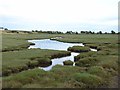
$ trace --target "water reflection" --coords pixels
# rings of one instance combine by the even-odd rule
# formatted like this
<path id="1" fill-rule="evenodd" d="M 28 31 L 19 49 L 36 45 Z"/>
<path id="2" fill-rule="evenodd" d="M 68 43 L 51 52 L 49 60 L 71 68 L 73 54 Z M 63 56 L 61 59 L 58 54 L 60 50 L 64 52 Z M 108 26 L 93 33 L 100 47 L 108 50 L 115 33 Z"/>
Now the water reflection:
<path id="1" fill-rule="evenodd" d="M 38 67 L 46 71 L 48 71 L 52 69 L 52 67 L 59 64 L 59 65 L 63 65 L 63 62 L 67 60 L 70 60 L 74 62 L 73 65 L 74 66 L 75 66 L 74 57 L 75 56 L 76 56 L 80 53 L 76 53 L 72 52 L 71 55 L 72 56 L 67 56 L 65 57 L 52 59 L 52 65 L 47 67 Z"/>
<path id="2" fill-rule="evenodd" d="M 36 43 L 34 44 L 36 45 L 32 45 L 27 49 L 36 48 L 46 49 L 57 50 L 63 50 L 67 51 L 68 46 L 69 47 L 76 46 L 85 46 L 81 43 L 66 43 L 53 40 L 47 39 L 43 39 L 41 40 L 28 40 L 28 42 Z M 51 65 L 47 67 L 39 67 L 39 68 L 44 70 L 47 71 L 51 70 L 53 66 L 57 65 L 58 64 L 63 65 L 63 62 L 67 60 L 70 60 L 74 62 L 73 65 L 74 66 L 75 66 L 74 57 L 75 55 L 76 57 L 79 53 L 80 55 L 80 53 L 71 52 L 71 56 L 68 56 L 60 58 L 56 58 L 51 60 L 52 61 L 52 65 Z M 91 49 L 90 47 L 91 51 L 98 51 L 95 49 Z"/>
<path id="3" fill-rule="evenodd" d="M 41 40 L 28 40 L 28 42 L 36 43 L 34 44 L 36 45 L 32 45 L 28 48 L 30 49 L 31 48 L 37 48 L 46 49 L 59 50 L 67 50 L 68 47 L 71 47 L 76 45 L 83 46 L 85 46 L 81 43 L 66 43 L 52 40 L 48 39 L 43 39 Z"/>

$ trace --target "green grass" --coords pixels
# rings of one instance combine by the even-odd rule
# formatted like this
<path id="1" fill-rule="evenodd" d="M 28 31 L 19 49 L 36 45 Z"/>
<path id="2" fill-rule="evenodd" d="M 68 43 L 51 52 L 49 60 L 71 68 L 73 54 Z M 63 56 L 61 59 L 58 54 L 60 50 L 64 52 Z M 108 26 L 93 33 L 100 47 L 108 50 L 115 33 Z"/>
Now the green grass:
<path id="1" fill-rule="evenodd" d="M 98 34 L 93 34 L 95 35 L 91 34 L 82 34 L 78 35 L 63 35 L 64 38 L 58 39 L 57 38 L 58 41 L 67 42 L 75 43 L 76 42 L 81 43 L 79 42 L 87 44 L 90 43 L 96 44 L 105 43 L 118 43 L 118 35 L 114 34 L 116 35 L 110 34 L 105 35 L 107 34 L 100 34 L 102 35 Z"/>
<path id="2" fill-rule="evenodd" d="M 59 34 L 55 35 L 56 34 L 36 34 L 38 33 L 32 34 L 9 34 L 3 33 L 2 36 L 2 50 L 5 51 L 15 50 L 24 49 L 28 47 L 31 43 L 28 43 L 27 40 L 36 39 L 46 39 L 58 36 L 61 36 Z"/>
<path id="3" fill-rule="evenodd" d="M 106 70 L 101 66 L 93 66 L 88 69 L 88 73 L 102 77 L 107 78 L 108 76 L 108 74 Z"/>
<path id="4" fill-rule="evenodd" d="M 51 64 L 51 60 L 50 59 L 52 58 L 61 57 L 65 56 L 70 55 L 70 52 L 65 51 L 49 50 L 33 49 L 28 50 L 27 48 L 27 50 L 23 50 L 10 52 L 3 52 L 3 64 L 2 62 L 3 70 L 3 75 L 5 71 L 6 72 L 15 72 L 13 71 L 17 72 L 21 71 L 23 69 L 31 68 L 35 66 L 49 66 Z"/>
<path id="5" fill-rule="evenodd" d="M 74 77 L 76 81 L 84 83 L 84 86 L 82 87 L 87 88 L 85 87 L 90 88 L 97 88 L 103 83 L 103 79 L 101 77 L 87 73 L 76 73 L 74 76 Z"/>
<path id="6" fill-rule="evenodd" d="M 93 57 L 87 57 L 89 58 L 85 58 L 81 59 L 74 64 L 81 67 L 87 67 L 95 65 L 98 61 L 98 59 Z"/>
<path id="7" fill-rule="evenodd" d="M 106 56 L 98 58 L 101 60 L 99 64 L 101 66 L 104 68 L 111 69 L 115 69 L 113 70 L 118 71 L 118 56 L 114 56 L 110 55 L 112 56 Z"/>
<path id="8" fill-rule="evenodd" d="M 3 87 L 6 88 L 4 87 L 9 88 L 7 87 L 18 88 L 22 87 L 25 88 L 23 87 L 30 88 L 35 88 L 39 87 L 44 88 L 50 87 L 48 88 L 54 87 L 58 88 L 65 87 L 69 88 L 69 86 L 72 87 L 77 87 L 74 85 L 78 83 L 73 81 L 74 78 L 73 77 L 76 72 L 84 72 L 84 68 L 75 67 L 69 66 L 63 66 L 65 67 L 58 65 L 54 67 L 53 68 L 50 72 L 43 71 L 45 70 L 37 69 L 32 69 L 27 71 L 21 72 L 17 74 L 16 74 L 6 77 L 3 78 Z M 72 84 L 73 82 L 75 83 L 73 84 Z"/>
<path id="9" fill-rule="evenodd" d="M 3 82 L 3 88 L 7 87 L 8 88 L 87 88 L 89 87 L 94 88 L 103 87 L 101 86 L 110 87 L 115 87 L 110 83 L 118 82 L 111 78 L 117 77 L 118 73 L 118 35 L 116 34 L 100 34 L 102 35 L 94 34 L 82 34 L 78 35 L 58 34 L 41 34 L 35 33 L 31 34 L 19 33 L 20 34 L 13 33 L 15 34 L 9 33 L 3 33 L 2 36 L 2 46 L 3 44 L 2 50 L 7 52 L 2 52 L 3 56 L 2 63 L 2 68 L 4 73 L 8 74 L 12 73 L 16 73 L 2 78 Z M 46 65 L 50 65 L 51 63 L 50 59 L 65 56 L 70 55 L 70 52 L 58 51 L 54 50 L 50 50 L 32 49 L 28 50 L 27 47 L 31 44 L 27 42 L 27 40 L 34 39 L 40 39 L 53 38 L 57 36 L 60 36 L 64 38 L 57 39 L 58 41 L 75 43 L 76 42 L 80 43 L 82 42 L 87 47 L 101 49 L 97 52 L 92 52 L 92 51 L 80 53 L 81 54 L 75 57 L 77 66 L 70 66 L 68 65 L 64 66 L 58 65 L 53 67 L 52 70 L 47 72 L 43 70 L 35 68 L 41 65 L 43 66 Z M 26 69 L 31 68 L 31 71 Z"/>
<path id="10" fill-rule="evenodd" d="M 77 61 L 83 58 L 90 57 L 98 53 L 91 51 L 88 52 L 81 53 L 73 58 L 75 59 L 73 60 Z"/>
<path id="11" fill-rule="evenodd" d="M 6 88 L 10 87 L 15 88 L 38 88 L 36 87 L 41 88 L 54 88 L 52 87 L 59 88 L 65 88 L 63 87 L 70 88 L 70 87 L 73 88 L 78 87 L 83 88 L 83 87 L 85 88 L 92 87 L 92 88 L 100 86 L 104 80 L 104 79 L 101 78 L 101 77 L 91 74 L 85 72 L 84 68 L 80 68 L 75 66 L 76 67 L 66 66 L 68 67 L 64 66 L 59 66 L 59 65 L 52 68 L 54 69 L 49 72 L 44 71 L 39 69 L 34 69 L 18 73 L 18 74 L 13 75 L 6 77 L 3 78 L 3 85 L 4 89 L 6 86 Z"/>
<path id="12" fill-rule="evenodd" d="M 69 47 L 67 50 L 69 51 L 82 53 L 80 52 L 86 52 L 90 51 L 90 48 L 81 46 L 72 46 L 74 47 Z"/>
<path id="13" fill-rule="evenodd" d="M 73 62 L 70 60 L 65 61 L 63 62 L 65 66 L 66 65 L 73 65 Z"/>
<path id="14" fill-rule="evenodd" d="M 101 44 L 97 44 L 89 43 L 90 44 L 85 44 L 85 46 L 87 46 L 93 49 L 97 49 L 97 51 L 101 50 L 102 48 L 101 49 Z"/>
<path id="15" fill-rule="evenodd" d="M 95 44 L 106 43 L 118 43 L 118 35 L 108 34 L 109 35 L 105 34 L 100 35 L 96 34 L 92 35 L 93 34 L 86 34 L 88 35 L 84 34 L 76 35 L 60 34 L 40 34 L 36 33 L 32 34 L 9 34 L 3 33 L 2 36 L 2 47 L 3 45 L 2 49 L 4 50 L 5 49 L 16 48 L 22 45 L 23 45 L 27 46 L 24 44 L 27 44 L 27 41 L 25 40 L 36 39 L 44 39 L 53 38 L 57 36 L 61 36 L 64 38 L 57 39 L 58 41 L 69 42 L 77 42 L 81 43 L 79 42 L 86 43 L 91 43 L 97 45 Z"/>

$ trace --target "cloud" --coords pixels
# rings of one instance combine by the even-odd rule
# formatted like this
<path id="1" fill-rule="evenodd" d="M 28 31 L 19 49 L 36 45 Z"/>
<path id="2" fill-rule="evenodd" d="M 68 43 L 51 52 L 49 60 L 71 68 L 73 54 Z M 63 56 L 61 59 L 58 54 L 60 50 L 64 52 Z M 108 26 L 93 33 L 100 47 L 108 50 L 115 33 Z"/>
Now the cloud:
<path id="1" fill-rule="evenodd" d="M 117 5 L 119 0 L 1 0 L 0 7 L 0 11 L 3 13 L 0 13 L 0 18 L 3 21 L 4 25 L 8 23 L 10 24 L 8 25 L 17 24 L 17 26 L 21 25 L 21 23 L 25 23 L 27 25 L 23 25 L 25 26 L 33 25 L 33 26 L 40 27 L 39 25 L 42 24 L 43 26 L 46 24 L 52 24 L 56 25 L 63 24 L 69 25 L 69 23 L 73 23 L 71 24 L 77 23 L 75 24 L 81 23 L 85 24 L 84 23 L 94 24 L 106 25 L 108 24 L 117 26 L 117 21 L 116 19 L 118 14 Z M 36 26 L 37 24 L 39 26 Z M 35 23 L 36 25 L 34 25 Z M 26 28 L 28 27 L 24 27 Z"/>

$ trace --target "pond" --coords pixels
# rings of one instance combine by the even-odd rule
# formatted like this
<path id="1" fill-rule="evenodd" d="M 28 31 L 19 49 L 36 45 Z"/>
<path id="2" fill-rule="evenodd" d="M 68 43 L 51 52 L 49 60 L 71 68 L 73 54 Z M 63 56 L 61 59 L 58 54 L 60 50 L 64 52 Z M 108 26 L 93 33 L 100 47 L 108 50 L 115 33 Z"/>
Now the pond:
<path id="1" fill-rule="evenodd" d="M 27 49 L 36 48 L 46 49 L 57 50 L 62 50 L 67 51 L 68 46 L 69 47 L 76 46 L 85 46 L 81 43 L 66 43 L 53 40 L 47 39 L 43 39 L 41 40 L 28 40 L 28 42 L 36 43 L 34 44 L 36 45 L 32 45 Z M 53 66 L 58 65 L 58 64 L 63 65 L 63 62 L 67 60 L 70 60 L 74 62 L 73 65 L 74 66 L 75 66 L 74 57 L 75 56 L 76 56 L 80 53 L 71 52 L 71 56 L 68 56 L 60 58 L 56 58 L 51 60 L 52 61 L 52 65 L 51 65 L 47 67 L 39 67 L 39 68 L 44 70 L 47 71 L 51 70 Z M 97 51 L 95 49 L 91 49 L 91 51 Z"/>
<path id="2" fill-rule="evenodd" d="M 66 50 L 67 52 L 67 48 L 70 47 L 75 46 L 73 45 L 85 46 L 81 43 L 66 43 L 53 40 L 47 39 L 44 39 L 40 40 L 28 40 L 28 42 L 36 43 L 34 44 L 36 45 L 32 45 L 28 48 L 30 49 L 31 48 L 38 48 L 45 49 L 58 50 Z"/>

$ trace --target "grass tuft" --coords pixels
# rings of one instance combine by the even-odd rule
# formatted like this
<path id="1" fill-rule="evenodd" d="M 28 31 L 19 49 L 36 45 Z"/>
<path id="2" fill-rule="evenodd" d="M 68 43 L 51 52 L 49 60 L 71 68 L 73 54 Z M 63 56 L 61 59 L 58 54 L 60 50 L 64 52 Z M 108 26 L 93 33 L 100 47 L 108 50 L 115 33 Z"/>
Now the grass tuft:
<path id="1" fill-rule="evenodd" d="M 63 62 L 65 66 L 66 65 L 73 65 L 73 62 L 70 60 L 65 61 Z"/>
<path id="2" fill-rule="evenodd" d="M 74 47 L 70 47 L 66 50 L 74 52 L 80 52 L 78 53 L 83 52 L 87 52 L 91 50 L 87 47 L 77 46 L 72 46 Z"/>

